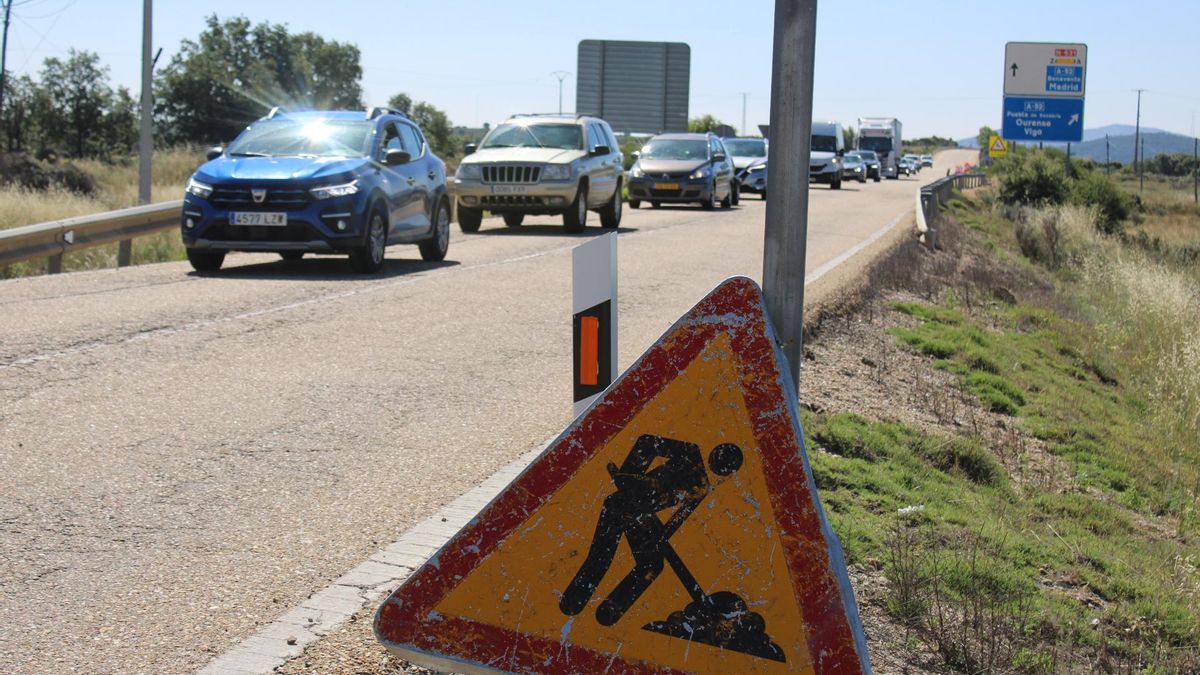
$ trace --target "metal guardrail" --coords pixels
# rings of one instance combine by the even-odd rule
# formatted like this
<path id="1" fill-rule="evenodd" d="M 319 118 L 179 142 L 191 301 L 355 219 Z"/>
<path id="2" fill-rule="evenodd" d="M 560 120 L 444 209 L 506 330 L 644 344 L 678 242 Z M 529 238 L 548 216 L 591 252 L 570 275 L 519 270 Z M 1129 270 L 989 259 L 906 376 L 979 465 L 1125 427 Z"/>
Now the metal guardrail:
<path id="1" fill-rule="evenodd" d="M 140 206 L 20 227 L 0 231 L 0 266 L 42 257 L 48 258 L 48 273 L 61 273 L 63 254 L 69 252 L 134 238 L 179 226 L 182 209 L 182 200 Z"/>
<path id="2" fill-rule="evenodd" d="M 920 240 L 931 248 L 938 248 L 937 226 L 942 218 L 941 206 L 948 202 L 956 190 L 977 188 L 987 184 L 987 175 L 982 173 L 965 173 L 948 176 L 922 187 L 916 194 L 916 210 L 917 228 L 920 235 Z"/>

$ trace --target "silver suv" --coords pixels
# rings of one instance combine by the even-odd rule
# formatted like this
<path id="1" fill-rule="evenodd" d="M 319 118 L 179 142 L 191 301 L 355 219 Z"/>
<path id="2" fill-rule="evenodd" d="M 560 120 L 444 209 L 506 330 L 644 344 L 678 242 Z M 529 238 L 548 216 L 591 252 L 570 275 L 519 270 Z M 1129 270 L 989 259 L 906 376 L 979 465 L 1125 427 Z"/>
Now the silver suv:
<path id="1" fill-rule="evenodd" d="M 454 182 L 460 228 L 465 232 L 478 232 L 485 210 L 500 214 L 508 227 L 519 227 L 526 215 L 562 215 L 564 227 L 571 232 L 581 231 L 586 225 L 588 210 L 598 211 L 602 228 L 613 229 L 619 227 L 622 211 L 623 155 L 610 127 L 603 119 L 583 115 L 517 115 L 494 127 L 475 148 L 474 143 L 466 146 L 467 155 L 459 165 Z"/>

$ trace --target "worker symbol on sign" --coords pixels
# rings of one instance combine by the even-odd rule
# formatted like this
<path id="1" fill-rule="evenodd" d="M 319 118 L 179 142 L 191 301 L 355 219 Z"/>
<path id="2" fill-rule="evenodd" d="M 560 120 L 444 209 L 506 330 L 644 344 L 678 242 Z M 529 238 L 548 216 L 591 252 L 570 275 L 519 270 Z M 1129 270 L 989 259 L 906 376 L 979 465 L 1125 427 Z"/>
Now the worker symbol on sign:
<path id="1" fill-rule="evenodd" d="M 643 629 L 785 663 L 783 650 L 769 639 L 762 616 L 748 610 L 747 603 L 734 592 L 720 591 L 707 595 L 668 540 L 715 487 L 710 483 L 698 445 L 652 435 L 641 435 L 620 468 L 610 462 L 607 467 L 617 490 L 605 499 L 587 557 L 559 600 L 561 612 L 572 617 L 583 610 L 610 569 L 622 535 L 627 539 L 636 564 L 596 609 L 596 621 L 608 627 L 618 622 L 668 564 L 694 600 L 684 610 L 672 612 L 666 620 L 647 623 Z M 731 443 L 716 445 L 709 455 L 708 466 L 718 476 L 730 476 L 742 466 L 742 449 Z M 671 507 L 676 509 L 664 524 L 656 514 Z M 659 457 L 665 461 L 651 468 Z"/>

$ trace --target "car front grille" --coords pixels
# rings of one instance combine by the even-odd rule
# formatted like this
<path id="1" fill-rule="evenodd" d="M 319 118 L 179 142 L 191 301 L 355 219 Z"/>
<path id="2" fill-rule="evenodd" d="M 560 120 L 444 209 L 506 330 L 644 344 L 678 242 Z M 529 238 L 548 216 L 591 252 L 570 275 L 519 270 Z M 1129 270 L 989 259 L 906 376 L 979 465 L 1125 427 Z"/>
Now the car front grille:
<path id="1" fill-rule="evenodd" d="M 541 197 L 526 195 L 489 195 L 481 197 L 481 203 L 485 206 L 528 206 L 541 205 L 544 203 Z"/>
<path id="2" fill-rule="evenodd" d="M 537 165 L 483 165 L 481 169 L 483 183 L 518 184 L 536 184 L 540 179 L 542 167 Z"/>
<path id="3" fill-rule="evenodd" d="M 266 187 L 248 186 L 223 186 L 217 185 L 214 189 L 209 201 L 216 206 L 223 209 L 262 209 L 295 210 L 304 208 L 308 203 L 308 195 L 307 190 L 300 188 Z M 261 202 L 256 202 L 253 197 L 252 189 L 265 189 L 265 196 Z"/>

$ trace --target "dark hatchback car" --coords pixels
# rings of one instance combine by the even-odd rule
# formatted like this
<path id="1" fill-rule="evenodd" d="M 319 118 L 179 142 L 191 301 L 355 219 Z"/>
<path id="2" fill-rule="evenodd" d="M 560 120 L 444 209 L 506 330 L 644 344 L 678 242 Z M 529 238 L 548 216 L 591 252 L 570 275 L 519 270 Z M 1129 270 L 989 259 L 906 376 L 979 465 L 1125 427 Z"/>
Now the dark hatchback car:
<path id="1" fill-rule="evenodd" d="M 867 167 L 867 177 L 877 182 L 881 182 L 881 169 L 882 165 L 878 156 L 874 151 L 858 149 L 852 152 L 863 160 Z"/>
<path id="2" fill-rule="evenodd" d="M 718 202 L 722 208 L 731 208 L 734 196 L 733 182 L 735 178 L 733 164 L 720 138 L 710 133 L 671 133 L 653 136 L 637 154 L 637 160 L 631 168 L 628 181 L 629 202 L 630 208 L 639 208 L 641 201 L 648 201 L 656 208 L 665 203 L 699 203 L 707 209 L 715 208 Z"/>
<path id="3" fill-rule="evenodd" d="M 381 270 L 386 245 L 418 244 L 423 260 L 443 260 L 448 250 L 450 215 L 444 162 L 433 154 L 419 128 L 401 112 L 380 107 L 368 111 L 283 112 L 278 109 L 247 127 L 226 149 L 215 148 L 187 183 L 181 225 L 183 242 L 191 265 L 198 271 L 217 271 L 229 251 L 276 252 L 286 260 L 298 259 L 307 253 L 347 254 L 355 272 L 372 273 Z"/>

